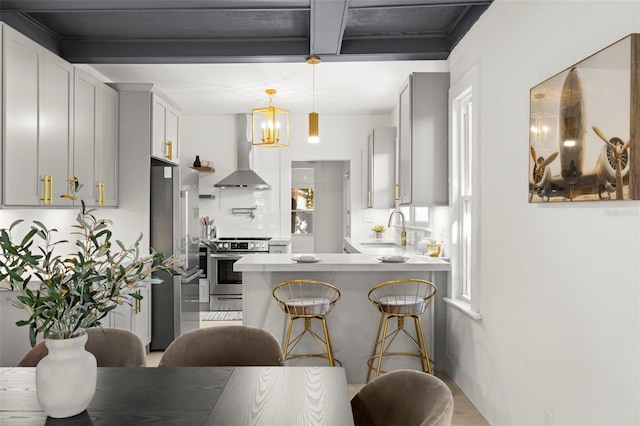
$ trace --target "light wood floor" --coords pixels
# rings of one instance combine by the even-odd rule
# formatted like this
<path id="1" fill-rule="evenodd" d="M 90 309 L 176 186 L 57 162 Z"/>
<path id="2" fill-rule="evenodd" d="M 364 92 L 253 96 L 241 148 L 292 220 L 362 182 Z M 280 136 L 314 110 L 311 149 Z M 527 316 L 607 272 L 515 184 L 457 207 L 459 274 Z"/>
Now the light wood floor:
<path id="1" fill-rule="evenodd" d="M 484 426 L 489 424 L 445 371 L 436 371 L 435 375 L 445 382 L 452 392 L 454 399 L 454 411 L 452 421 L 452 426 Z M 241 321 L 201 321 L 201 327 L 211 327 L 225 325 L 241 325 Z M 148 354 L 147 359 L 147 367 L 154 367 L 158 365 L 163 352 L 157 351 Z M 350 397 L 354 395 L 362 388 L 363 384 L 348 384 Z"/>

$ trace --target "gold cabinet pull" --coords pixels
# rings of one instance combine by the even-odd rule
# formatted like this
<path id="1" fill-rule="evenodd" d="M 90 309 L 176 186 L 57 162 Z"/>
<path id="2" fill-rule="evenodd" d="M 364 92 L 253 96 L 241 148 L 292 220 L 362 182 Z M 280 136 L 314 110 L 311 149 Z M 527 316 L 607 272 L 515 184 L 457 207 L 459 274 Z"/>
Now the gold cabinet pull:
<path id="1" fill-rule="evenodd" d="M 141 302 L 139 299 L 135 299 L 135 314 L 139 314 L 141 311 Z M 141 295 L 141 291 L 137 289 L 136 293 L 137 295 Z"/>
<path id="2" fill-rule="evenodd" d="M 53 183 L 53 177 L 51 176 L 49 176 L 49 185 L 48 190 L 49 188 L 48 203 L 51 204 L 52 204 L 53 196 L 53 189 L 52 191 Z"/>
<path id="3" fill-rule="evenodd" d="M 105 183 L 100 181 L 97 185 L 97 192 L 98 197 L 97 204 L 100 205 L 104 205 L 106 197 L 105 194 Z"/>
<path id="4" fill-rule="evenodd" d="M 167 157 L 169 160 L 173 160 L 172 159 L 173 143 L 170 139 L 167 143 Z"/>
<path id="5" fill-rule="evenodd" d="M 41 180 L 42 183 L 43 181 L 43 190 L 42 195 L 43 193 L 43 198 L 41 198 L 41 202 L 42 200 L 43 204 L 47 204 L 47 196 L 48 192 L 47 190 L 48 176 L 46 175 L 45 174 Z"/>
<path id="6" fill-rule="evenodd" d="M 52 176 L 46 175 L 45 174 L 41 180 L 43 183 L 43 198 L 41 198 L 41 200 L 45 205 L 50 204 L 52 204 Z"/>

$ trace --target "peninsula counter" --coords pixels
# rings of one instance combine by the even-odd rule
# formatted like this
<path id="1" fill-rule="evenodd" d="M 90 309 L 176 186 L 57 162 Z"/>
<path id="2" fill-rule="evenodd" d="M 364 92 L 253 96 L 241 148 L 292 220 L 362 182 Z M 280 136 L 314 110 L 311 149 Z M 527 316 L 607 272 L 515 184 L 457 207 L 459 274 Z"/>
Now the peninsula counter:
<path id="1" fill-rule="evenodd" d="M 380 315 L 367 296 L 370 289 L 383 281 L 405 278 L 424 279 L 435 284 L 439 292 L 446 293 L 447 273 L 450 269 L 449 261 L 420 255 L 411 256 L 405 263 L 383 263 L 373 255 L 359 254 L 314 254 L 322 260 L 316 263 L 299 263 L 294 261 L 291 254 L 250 254 L 235 262 L 233 270 L 243 272 L 243 324 L 268 330 L 283 343 L 286 331 L 286 317 L 272 297 L 273 288 L 279 283 L 287 280 L 303 278 L 324 281 L 332 284 L 340 290 L 341 298 L 327 317 L 327 321 L 335 357 L 340 360 L 346 371 L 348 383 L 365 384 L 367 372 L 367 360 L 371 355 Z M 434 358 L 433 302 L 422 317 L 430 356 Z M 419 368 L 419 361 L 403 357 L 398 357 L 384 364 L 391 368 Z M 326 361 L 319 359 L 289 360 L 286 365 L 327 365 Z M 313 342 L 305 338 L 295 350 L 314 353 L 320 352 Z M 296 330 L 300 330 L 304 323 L 300 320 Z M 400 335 L 397 342 L 402 347 L 405 339 L 400 340 Z M 316 331 L 322 334 L 319 326 Z"/>

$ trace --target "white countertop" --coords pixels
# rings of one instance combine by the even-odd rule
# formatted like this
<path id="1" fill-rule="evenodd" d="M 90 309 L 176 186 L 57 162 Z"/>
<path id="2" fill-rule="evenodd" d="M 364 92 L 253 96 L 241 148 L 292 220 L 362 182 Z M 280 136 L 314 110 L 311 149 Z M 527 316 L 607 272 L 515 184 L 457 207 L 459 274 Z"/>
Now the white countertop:
<path id="1" fill-rule="evenodd" d="M 292 259 L 296 255 L 288 254 L 247 254 L 234 263 L 234 271 L 245 272 L 307 271 L 330 272 L 341 271 L 430 271 L 450 271 L 450 265 L 447 260 L 420 255 L 406 255 L 410 260 L 400 263 L 393 263 L 381 262 L 375 255 L 367 254 L 321 253 L 314 254 L 321 260 L 314 263 L 298 263 Z"/>

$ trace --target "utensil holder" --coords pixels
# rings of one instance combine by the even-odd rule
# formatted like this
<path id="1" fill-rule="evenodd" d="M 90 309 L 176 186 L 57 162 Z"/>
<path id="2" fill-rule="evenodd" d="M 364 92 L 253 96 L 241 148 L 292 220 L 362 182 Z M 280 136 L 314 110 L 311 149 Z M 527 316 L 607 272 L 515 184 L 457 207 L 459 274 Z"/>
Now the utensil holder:
<path id="1" fill-rule="evenodd" d="M 212 225 L 204 225 L 203 224 L 201 232 L 202 230 L 201 238 L 204 239 L 209 239 L 212 229 Z"/>

